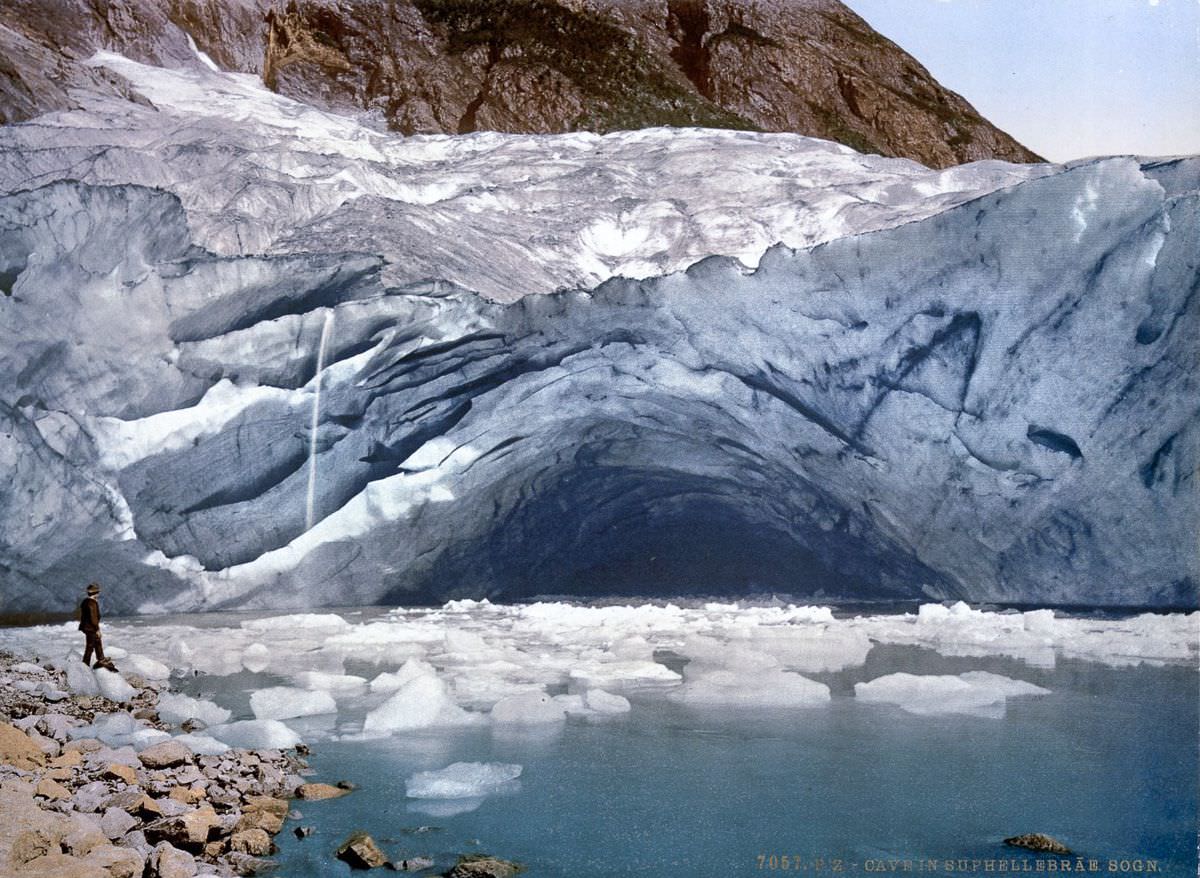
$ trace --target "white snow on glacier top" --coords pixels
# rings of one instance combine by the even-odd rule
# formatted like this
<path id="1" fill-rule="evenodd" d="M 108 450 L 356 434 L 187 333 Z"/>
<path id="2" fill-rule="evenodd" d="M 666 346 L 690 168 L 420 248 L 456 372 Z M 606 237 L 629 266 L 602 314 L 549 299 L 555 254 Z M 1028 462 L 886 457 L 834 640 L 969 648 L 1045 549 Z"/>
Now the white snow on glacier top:
<path id="1" fill-rule="evenodd" d="M 217 253 L 370 251 L 389 257 L 388 280 L 404 285 L 436 276 L 502 301 L 563 288 L 591 288 L 613 276 L 641 278 L 678 271 L 707 256 L 724 254 L 754 268 L 764 251 L 778 242 L 795 248 L 922 218 L 991 191 L 1051 172 L 1055 166 L 983 162 L 935 172 L 909 160 L 861 155 L 842 145 L 796 135 L 697 129 L 649 129 L 610 134 L 421 136 L 404 138 L 275 94 L 252 75 L 152 67 L 101 51 L 90 62 L 119 74 L 153 106 L 95 98 L 87 109 L 53 114 L 0 130 L 0 188 L 29 188 L 69 177 L 97 184 L 137 183 L 167 189 L 181 198 L 199 243 Z"/>

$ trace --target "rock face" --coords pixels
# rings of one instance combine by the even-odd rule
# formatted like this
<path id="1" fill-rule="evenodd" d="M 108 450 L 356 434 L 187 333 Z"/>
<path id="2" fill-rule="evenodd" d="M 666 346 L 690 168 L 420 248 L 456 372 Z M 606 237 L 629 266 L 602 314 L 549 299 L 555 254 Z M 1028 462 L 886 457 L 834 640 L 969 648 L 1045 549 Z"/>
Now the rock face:
<path id="1" fill-rule="evenodd" d="M 659 0 L 567 2 L 563 0 L 429 0 L 347 4 L 324 0 L 278 3 L 267 0 L 130 0 L 98 6 L 78 0 L 17 0 L 0 11 L 0 33 L 9 61 L 0 71 L 0 121 L 15 121 L 76 104 L 78 91 L 129 95 L 120 78 L 80 62 L 101 48 L 161 66 L 202 67 L 190 40 L 225 69 L 258 73 L 272 89 L 320 107 L 368 114 L 397 132 L 416 133 L 615 131 L 665 125 L 794 132 L 840 141 L 863 151 L 909 157 L 936 168 L 986 158 L 1033 162 L 1037 157 L 983 119 L 963 98 L 941 87 L 919 63 L 836 0 Z"/>

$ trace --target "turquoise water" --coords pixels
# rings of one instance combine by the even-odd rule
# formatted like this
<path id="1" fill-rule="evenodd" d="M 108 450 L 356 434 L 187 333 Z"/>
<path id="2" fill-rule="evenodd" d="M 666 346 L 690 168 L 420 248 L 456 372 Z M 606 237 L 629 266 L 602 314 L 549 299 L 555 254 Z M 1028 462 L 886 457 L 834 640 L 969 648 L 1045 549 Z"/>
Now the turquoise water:
<path id="1" fill-rule="evenodd" d="M 1197 875 L 1197 672 L 1182 666 L 1118 668 L 1068 660 L 1043 670 L 1009 659 L 948 658 L 918 647 L 876 646 L 864 666 L 834 674 L 809 675 L 830 685 L 835 697 L 830 705 L 789 711 L 700 712 L 662 701 L 635 701 L 632 714 L 603 721 L 570 721 L 556 733 L 503 734 L 488 727 L 417 733 L 377 741 L 327 741 L 316 744 L 310 761 L 320 780 L 351 780 L 359 789 L 340 800 L 297 804 L 304 816 L 279 835 L 281 874 L 293 877 L 351 874 L 348 867 L 332 859 L 332 850 L 352 829 L 368 830 L 394 860 L 424 854 L 445 869 L 459 853 L 484 852 L 523 863 L 530 876 L 603 876 L 636 875 L 746 876 L 787 872 L 871 874 L 897 859 L 940 872 L 998 869 L 1035 869 L 1040 857 L 1001 845 L 1003 837 L 1040 831 L 1062 840 L 1107 875 L 1140 866 L 1171 877 Z M 1048 697 L 1011 700 L 1003 719 L 953 715 L 917 716 L 886 705 L 855 702 L 852 683 L 893 672 L 954 673 L 980 669 L 1010 675 L 1053 690 Z M 519 763 L 524 768 L 518 792 L 487 798 L 467 813 L 437 816 L 404 796 L 404 780 L 416 771 L 441 768 L 455 761 Z M 296 825 L 314 825 L 316 833 L 300 841 L 289 832 Z"/>

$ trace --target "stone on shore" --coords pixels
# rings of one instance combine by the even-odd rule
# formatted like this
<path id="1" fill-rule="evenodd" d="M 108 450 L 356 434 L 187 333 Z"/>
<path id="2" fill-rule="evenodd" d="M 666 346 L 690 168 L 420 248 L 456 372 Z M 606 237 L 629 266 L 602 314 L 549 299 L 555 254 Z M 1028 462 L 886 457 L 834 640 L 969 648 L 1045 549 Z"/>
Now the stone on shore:
<path id="1" fill-rule="evenodd" d="M 108 763 L 100 774 L 102 778 L 118 780 L 130 785 L 134 785 L 138 782 L 135 770 L 131 767 L 127 765 L 118 763 Z"/>
<path id="2" fill-rule="evenodd" d="M 144 766 L 151 769 L 157 769 L 168 768 L 184 764 L 191 760 L 193 754 L 185 745 L 173 740 L 158 743 L 146 748 L 139 754 L 139 758 Z"/>
<path id="3" fill-rule="evenodd" d="M 37 783 L 36 791 L 36 795 L 52 800 L 63 800 L 72 798 L 69 790 L 55 780 L 44 778 Z"/>
<path id="4" fill-rule="evenodd" d="M 141 878 L 145 870 L 145 857 L 137 850 L 127 847 L 119 847 L 108 845 L 99 847 L 91 851 L 85 858 L 85 862 L 105 868 L 109 878 Z"/>
<path id="5" fill-rule="evenodd" d="M 6 763 L 19 769 L 30 770 L 44 766 L 47 760 L 46 754 L 42 750 L 28 735 L 12 725 L 7 723 L 0 723 L 0 762 Z"/>
<path id="6" fill-rule="evenodd" d="M 258 856 L 263 856 L 271 854 L 274 847 L 270 835 L 262 829 L 254 828 L 234 832 L 229 841 L 230 850 Z"/>
<path id="7" fill-rule="evenodd" d="M 358 832 L 351 835 L 336 851 L 337 858 L 348 864 L 353 869 L 369 869 L 384 866 L 387 862 L 387 858 L 370 835 L 362 832 Z"/>
<path id="8" fill-rule="evenodd" d="M 51 853 L 27 862 L 16 874 L 15 878 L 110 878 L 110 872 L 100 865 L 60 853 Z"/>
<path id="9" fill-rule="evenodd" d="M 210 832 L 221 824 L 220 818 L 210 806 L 206 805 L 177 816 L 163 818 L 146 825 L 143 830 L 148 841 L 155 844 L 165 841 L 175 846 L 199 852 L 209 839 Z"/>
<path id="10" fill-rule="evenodd" d="M 299 798 L 312 801 L 323 800 L 347 795 L 349 790 L 325 783 L 305 783 L 298 787 L 296 793 Z"/>
<path id="11" fill-rule="evenodd" d="M 125 810 L 117 807 L 110 807 L 105 809 L 100 821 L 100 826 L 106 837 L 112 840 L 120 839 L 137 826 L 138 821 Z"/>
<path id="12" fill-rule="evenodd" d="M 173 847 L 169 842 L 163 841 L 156 845 L 150 859 L 149 878 L 193 878 L 196 874 L 197 868 L 195 860 L 191 854 Z"/>

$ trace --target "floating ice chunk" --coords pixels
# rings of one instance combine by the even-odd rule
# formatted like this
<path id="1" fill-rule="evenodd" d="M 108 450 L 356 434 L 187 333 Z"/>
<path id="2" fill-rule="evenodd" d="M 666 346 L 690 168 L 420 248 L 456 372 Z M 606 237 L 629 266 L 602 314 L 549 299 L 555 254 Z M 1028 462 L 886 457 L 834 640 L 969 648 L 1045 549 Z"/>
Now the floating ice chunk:
<path id="1" fill-rule="evenodd" d="M 319 671 L 304 671 L 293 676 L 293 681 L 302 688 L 310 690 L 320 690 L 329 692 L 338 696 L 359 694 L 367 688 L 368 682 L 366 678 L 360 676 L 330 673 Z"/>
<path id="2" fill-rule="evenodd" d="M 529 725 L 562 722 L 566 714 L 563 706 L 544 692 L 527 692 L 504 698 L 493 706 L 491 713 L 492 720 L 497 723 Z"/>
<path id="3" fill-rule="evenodd" d="M 150 681 L 159 680 L 167 680 L 170 676 L 170 668 L 164 664 L 146 656 L 137 654 L 129 654 L 122 662 L 122 668 L 129 673 Z"/>
<path id="4" fill-rule="evenodd" d="M 583 695 L 577 694 L 561 694 L 553 697 L 553 700 L 569 715 L 589 715 L 593 712 L 585 705 Z"/>
<path id="5" fill-rule="evenodd" d="M 421 676 L 436 676 L 436 672 L 433 666 L 424 661 L 417 658 L 409 658 L 397 672 L 384 672 L 372 679 L 369 686 L 371 692 L 384 693 L 397 691 L 408 682 Z"/>
<path id="6" fill-rule="evenodd" d="M 414 800 L 408 803 L 407 808 L 408 812 L 419 813 L 441 819 L 445 819 L 477 810 L 483 803 L 486 797 L 480 796 L 471 798 L 449 799 Z"/>
<path id="7" fill-rule="evenodd" d="M 693 670 L 689 667 L 685 672 L 685 683 L 667 695 L 670 699 L 691 705 L 735 705 L 743 707 L 784 708 L 800 707 L 828 703 L 831 691 L 827 685 L 806 678 L 795 673 L 776 669 L 701 669 Z"/>
<path id="8" fill-rule="evenodd" d="M 160 718 L 169 723 L 180 723 L 188 719 L 198 719 L 208 726 L 226 723 L 230 717 L 230 711 L 207 700 L 194 698 L 180 693 L 168 693 L 160 694 L 157 708 Z"/>
<path id="9" fill-rule="evenodd" d="M 187 746 L 191 752 L 197 755 L 219 755 L 231 749 L 228 745 L 206 734 L 186 734 L 177 736 L 175 740 Z"/>
<path id="10" fill-rule="evenodd" d="M 466 725 L 478 721 L 475 717 L 462 709 L 449 697 L 445 683 L 437 677 L 430 675 L 421 675 L 408 681 L 385 702 L 366 715 L 363 731 L 365 735 L 372 735 L 410 729 L 433 727 Z"/>
<path id="11" fill-rule="evenodd" d="M 1020 696 L 1049 694 L 1048 690 L 1030 683 L 987 672 L 975 671 L 957 675 L 915 675 L 907 673 L 895 673 L 855 684 L 855 695 L 860 701 L 895 704 L 907 712 L 917 714 L 956 713 L 972 713 L 990 716 L 1001 716 L 1006 699 Z M 993 707 L 1000 710 L 986 710 Z"/>
<path id="12" fill-rule="evenodd" d="M 243 621 L 240 626 L 242 629 L 256 632 L 289 632 L 301 630 L 307 635 L 316 629 L 338 631 L 347 631 L 352 625 L 337 614 L 292 614 Z"/>
<path id="13" fill-rule="evenodd" d="M 593 687 L 616 692 L 638 692 L 659 691 L 677 686 L 682 678 L 678 673 L 657 662 L 649 661 L 617 661 L 613 662 L 599 662 L 572 669 L 569 675 L 569 686 L 572 691 L 584 691 Z"/>
<path id="14" fill-rule="evenodd" d="M 1055 630 L 1055 618 L 1054 611 L 1049 609 L 1040 609 L 1022 613 L 1023 624 L 1026 631 L 1042 634 L 1053 634 Z"/>
<path id="15" fill-rule="evenodd" d="M 79 660 L 70 660 L 66 666 L 66 679 L 67 687 L 75 694 L 87 696 L 92 696 L 100 694 L 100 689 L 93 670 Z"/>
<path id="16" fill-rule="evenodd" d="M 272 719 L 257 719 L 241 721 L 209 727 L 206 731 L 208 735 L 232 747 L 252 749 L 285 749 L 294 747 L 302 742 L 299 735 L 282 722 Z"/>
<path id="17" fill-rule="evenodd" d="M 522 766 L 517 764 L 499 763 L 457 762 L 439 770 L 419 772 L 406 779 L 406 794 L 409 798 L 430 799 L 457 799 L 478 797 L 510 791 L 522 772 Z"/>
<path id="18" fill-rule="evenodd" d="M 254 673 L 262 672 L 269 666 L 271 657 L 269 649 L 261 643 L 256 642 L 249 645 L 244 651 L 241 658 L 242 667 Z"/>
<path id="19" fill-rule="evenodd" d="M 250 697 L 250 706 L 257 719 L 279 719 L 335 713 L 338 709 L 333 698 L 327 691 L 315 691 L 290 687 L 271 687 L 253 692 Z"/>
<path id="20" fill-rule="evenodd" d="M 745 636 L 751 638 L 755 648 L 774 657 L 781 666 L 802 672 L 811 673 L 838 671 L 862 665 L 873 645 L 864 631 L 855 629 L 804 624 L 806 625 L 757 626 L 745 632 Z"/>
<path id="21" fill-rule="evenodd" d="M 631 705 L 628 699 L 620 695 L 612 694 L 600 689 L 592 689 L 587 691 L 583 697 L 583 702 L 588 709 L 598 714 L 619 714 L 631 711 Z"/>
<path id="22" fill-rule="evenodd" d="M 137 690 L 124 679 L 120 674 L 101 668 L 96 668 L 93 673 L 101 695 L 115 702 L 127 702 L 137 694 Z"/>

